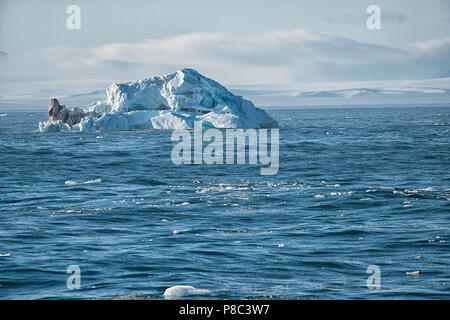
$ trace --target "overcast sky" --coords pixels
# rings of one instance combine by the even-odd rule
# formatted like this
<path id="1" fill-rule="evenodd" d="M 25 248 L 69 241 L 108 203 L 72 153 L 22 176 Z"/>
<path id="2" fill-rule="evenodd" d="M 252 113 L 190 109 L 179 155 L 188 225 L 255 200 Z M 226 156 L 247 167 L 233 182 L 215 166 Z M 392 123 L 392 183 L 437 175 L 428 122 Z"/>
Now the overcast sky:
<path id="1" fill-rule="evenodd" d="M 192 67 L 224 84 L 278 84 L 288 86 L 311 82 L 327 82 L 434 78 L 450 76 L 450 0 L 411 1 L 403 0 L 382 0 L 264 1 L 216 1 L 212 0 L 168 1 L 146 1 L 134 0 L 122 1 L 42 0 L 38 1 L 0 0 L 0 85 L 15 82 L 102 80 L 113 81 L 131 80 L 171 72 L 178 68 Z M 69 30 L 66 26 L 67 15 L 66 8 L 73 3 L 81 8 L 81 30 Z M 368 30 L 366 7 L 376 3 L 381 9 L 381 30 Z"/>

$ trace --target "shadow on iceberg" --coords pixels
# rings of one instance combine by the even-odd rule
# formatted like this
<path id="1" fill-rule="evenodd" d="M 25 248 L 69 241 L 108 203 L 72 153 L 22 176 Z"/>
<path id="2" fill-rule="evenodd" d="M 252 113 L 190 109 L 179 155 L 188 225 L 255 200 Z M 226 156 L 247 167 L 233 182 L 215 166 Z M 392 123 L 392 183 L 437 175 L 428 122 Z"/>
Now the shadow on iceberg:
<path id="1" fill-rule="evenodd" d="M 194 129 L 194 121 L 200 121 L 204 127 L 227 128 L 267 128 L 276 127 L 277 123 L 263 110 L 258 108 L 251 102 L 233 94 L 217 82 L 204 76 L 192 69 L 183 69 L 167 75 L 130 82 L 113 84 L 106 89 L 107 97 L 105 101 L 99 101 L 84 107 L 69 108 L 59 104 L 58 99 L 52 99 L 48 108 L 49 121 L 39 123 L 39 131 L 82 131 L 99 130 L 103 131 L 116 130 L 161 129 Z"/>

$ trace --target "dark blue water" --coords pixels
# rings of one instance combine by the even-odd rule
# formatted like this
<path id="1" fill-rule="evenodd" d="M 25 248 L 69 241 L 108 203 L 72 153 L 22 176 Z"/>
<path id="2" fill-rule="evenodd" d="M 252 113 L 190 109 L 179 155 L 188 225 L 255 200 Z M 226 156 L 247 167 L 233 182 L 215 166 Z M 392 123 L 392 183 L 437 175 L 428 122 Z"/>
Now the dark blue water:
<path id="1" fill-rule="evenodd" d="M 0 299 L 125 298 L 161 299 L 166 288 L 176 285 L 190 285 L 211 292 L 194 298 L 286 298 L 339 299 L 419 298 L 450 299 L 450 182 L 449 141 L 450 107 L 391 108 L 355 109 L 279 110 L 270 112 L 280 123 L 280 170 L 276 176 L 260 176 L 259 165 L 173 165 L 170 156 L 173 145 L 168 131 L 95 132 L 87 133 L 40 133 L 36 131 L 38 121 L 46 120 L 46 113 L 10 112 L 0 117 Z M 79 265 L 81 272 L 81 289 L 69 290 L 66 285 L 68 265 Z M 381 269 L 380 290 L 369 290 L 366 285 L 368 265 L 376 265 Z"/>

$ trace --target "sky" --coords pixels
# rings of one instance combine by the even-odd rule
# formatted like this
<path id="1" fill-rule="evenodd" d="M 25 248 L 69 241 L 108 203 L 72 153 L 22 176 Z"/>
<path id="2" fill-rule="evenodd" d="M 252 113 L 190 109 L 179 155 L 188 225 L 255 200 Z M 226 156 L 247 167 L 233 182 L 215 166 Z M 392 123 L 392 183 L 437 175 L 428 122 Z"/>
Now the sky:
<path id="1" fill-rule="evenodd" d="M 233 87 L 301 88 L 314 83 L 343 83 L 354 82 L 432 79 L 450 77 L 450 0 L 408 1 L 404 0 L 339 0 L 306 1 L 294 0 L 275 1 L 233 0 L 149 1 L 133 0 L 123 1 L 42 0 L 38 1 L 0 0 L 0 99 L 24 96 L 27 92 L 32 96 L 34 88 L 45 83 L 57 87 L 67 83 L 73 90 L 93 90 L 115 81 L 131 80 L 169 73 L 181 68 L 190 67 L 220 82 Z M 380 7 L 381 13 L 381 30 L 369 30 L 366 25 L 367 7 L 374 4 Z M 70 15 L 65 12 L 69 5 L 78 5 L 81 11 L 81 29 L 69 30 L 66 26 L 66 21 Z"/>

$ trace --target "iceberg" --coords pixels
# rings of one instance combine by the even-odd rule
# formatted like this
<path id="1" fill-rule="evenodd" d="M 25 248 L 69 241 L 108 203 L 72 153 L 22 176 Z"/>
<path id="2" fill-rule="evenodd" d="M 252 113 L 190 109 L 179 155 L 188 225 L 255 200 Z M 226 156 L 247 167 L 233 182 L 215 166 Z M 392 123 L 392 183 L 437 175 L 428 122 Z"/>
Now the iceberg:
<path id="1" fill-rule="evenodd" d="M 114 83 L 106 89 L 106 100 L 97 102 L 86 106 L 69 108 L 59 104 L 58 99 L 52 99 L 48 109 L 49 121 L 39 123 L 39 131 L 96 131 L 153 129 L 193 129 L 195 121 L 200 121 L 203 127 L 226 128 L 267 128 L 276 127 L 277 123 L 263 110 L 256 107 L 252 102 L 232 93 L 219 83 L 202 75 L 194 69 L 183 69 L 167 75 L 130 82 L 122 83 Z"/>

